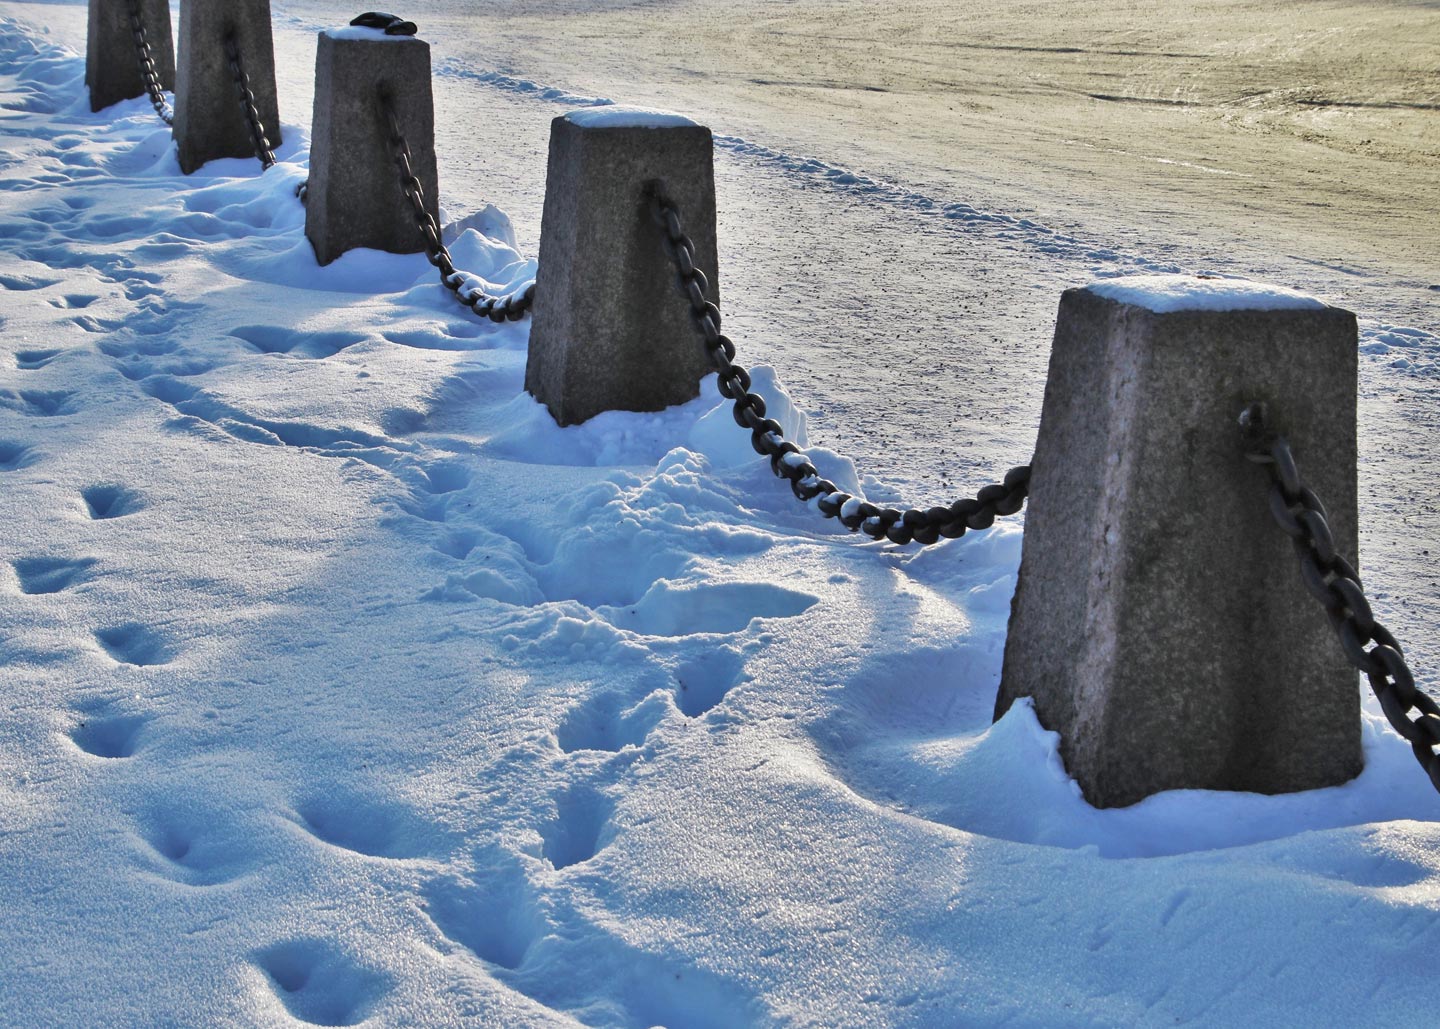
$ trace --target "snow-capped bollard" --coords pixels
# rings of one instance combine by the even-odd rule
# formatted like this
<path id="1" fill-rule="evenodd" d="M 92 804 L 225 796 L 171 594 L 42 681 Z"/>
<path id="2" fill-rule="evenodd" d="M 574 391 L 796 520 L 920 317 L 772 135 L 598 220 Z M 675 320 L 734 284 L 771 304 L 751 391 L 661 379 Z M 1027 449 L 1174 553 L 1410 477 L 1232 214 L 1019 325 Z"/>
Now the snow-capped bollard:
<path id="1" fill-rule="evenodd" d="M 168 0 L 89 0 L 85 81 L 89 87 L 92 111 L 98 111 L 122 100 L 144 96 L 146 91 L 131 13 L 132 6 L 139 15 L 162 88 L 174 89 L 176 74 Z"/>
<path id="2" fill-rule="evenodd" d="M 438 179 L 434 146 L 434 122 L 429 44 L 413 36 L 388 35 L 377 29 L 349 26 L 323 31 L 318 40 L 309 183 L 306 200 L 306 232 L 320 264 L 328 264 L 351 248 L 366 247 L 397 253 L 415 253 L 426 249 L 426 240 L 417 223 L 416 214 L 401 185 L 400 173 L 389 146 L 389 129 L 381 94 L 392 108 L 408 145 L 413 173 L 420 180 L 429 214 L 438 220 Z"/>
<path id="3" fill-rule="evenodd" d="M 243 105 L 230 54 L 231 44 L 254 98 L 254 110 L 269 150 L 281 144 L 269 0 L 180 0 L 180 15 L 174 134 L 181 170 L 188 175 L 212 159 L 258 157 L 256 134 Z"/>
<path id="4" fill-rule="evenodd" d="M 1061 301 L 1032 473 L 1021 568 L 1010 619 L 996 719 L 1020 697 L 1031 696 L 1041 724 L 1059 733 L 1065 766 L 1097 808 L 1129 805 L 1162 790 L 1194 788 L 1280 793 L 1340 784 L 1362 770 L 1358 679 L 1301 579 L 1290 544 L 1271 519 L 1267 470 L 1247 460 L 1238 416 L 1252 400 L 1267 404 L 1270 422 L 1289 438 L 1317 494 L 1325 499 L 1338 551 L 1354 559 L 1357 545 L 1356 454 L 1357 329 L 1354 315 L 1288 291 L 1240 281 L 1172 276 L 1137 276 L 1066 291 Z"/>
<path id="5" fill-rule="evenodd" d="M 538 268 L 525 385 L 561 425 L 577 424 L 607 410 L 654 411 L 695 398 L 700 379 L 712 370 L 663 245 L 664 232 L 652 215 L 646 187 L 651 180 L 663 180 L 696 246 L 695 262 L 711 284 L 710 300 L 719 303 L 712 141 L 709 129 L 681 116 L 641 109 L 604 106 L 572 112 L 552 122 Z"/>

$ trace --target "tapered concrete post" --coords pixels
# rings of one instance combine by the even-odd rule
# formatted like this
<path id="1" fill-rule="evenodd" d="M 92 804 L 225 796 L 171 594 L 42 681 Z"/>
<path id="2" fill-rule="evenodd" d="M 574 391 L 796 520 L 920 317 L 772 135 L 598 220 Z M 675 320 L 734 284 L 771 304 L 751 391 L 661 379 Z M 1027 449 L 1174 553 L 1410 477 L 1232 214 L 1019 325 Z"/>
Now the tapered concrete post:
<path id="1" fill-rule="evenodd" d="M 1304 588 L 1293 549 L 1268 512 L 1268 473 L 1245 459 L 1238 418 L 1246 403 L 1264 401 L 1272 424 L 1290 439 L 1309 483 L 1325 502 L 1339 552 L 1356 556 L 1356 321 L 1352 314 L 1285 291 L 1230 281 L 1147 275 L 1067 291 L 1062 298 L 1034 459 L 1019 581 L 1012 609 L 996 718 L 1019 697 L 1031 696 L 1041 725 L 1059 733 L 1065 766 L 1094 806 L 1127 806 L 1161 790 L 1195 788 L 1279 793 L 1336 785 L 1362 769 L 1358 676 L 1345 660 L 1322 611 Z"/>
<path id="2" fill-rule="evenodd" d="M 255 107 L 271 150 L 281 142 L 269 0 L 181 0 L 174 133 L 180 167 L 187 175 L 214 158 L 257 157 L 255 142 L 242 105 L 227 51 L 226 38 L 233 34 L 237 53 L 255 99 Z"/>
<path id="3" fill-rule="evenodd" d="M 581 422 L 607 410 L 654 411 L 695 398 L 700 379 L 712 370 L 663 246 L 663 232 L 652 218 L 644 186 L 652 179 L 662 179 L 696 245 L 696 264 L 711 283 L 710 299 L 718 303 L 719 289 L 711 131 L 679 116 L 623 108 L 599 107 L 571 113 L 552 121 L 546 191 L 525 388 L 546 406 L 561 426 Z"/>
<path id="4" fill-rule="evenodd" d="M 144 96 L 146 91 L 127 0 L 89 0 L 85 81 L 89 87 L 92 111 L 98 111 L 122 100 Z M 134 0 L 163 89 L 174 90 L 176 73 L 168 0 Z"/>
<path id="5" fill-rule="evenodd" d="M 322 32 L 318 40 L 309 183 L 306 201 L 306 233 L 322 266 L 352 248 L 365 247 L 397 253 L 423 252 L 426 245 L 387 142 L 389 131 L 380 98 L 386 96 L 396 115 L 410 151 L 412 168 L 424 191 L 427 210 L 438 220 L 438 178 L 434 146 L 434 121 L 429 44 L 413 36 L 395 36 L 370 28 L 346 27 Z"/>

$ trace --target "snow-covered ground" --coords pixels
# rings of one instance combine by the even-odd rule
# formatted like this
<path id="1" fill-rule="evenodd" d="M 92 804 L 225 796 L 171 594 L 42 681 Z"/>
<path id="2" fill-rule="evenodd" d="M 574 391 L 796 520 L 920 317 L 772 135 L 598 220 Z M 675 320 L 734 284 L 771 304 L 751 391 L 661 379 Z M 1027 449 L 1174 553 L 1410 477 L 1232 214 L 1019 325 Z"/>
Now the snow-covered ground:
<path id="1" fill-rule="evenodd" d="M 285 140 L 276 169 L 226 160 L 182 178 L 166 132 L 142 99 L 91 115 L 82 85 L 84 4 L 0 3 L 0 320 L 0 682 L 0 1023 L 23 1025 L 668 1025 L 1428 1024 L 1440 891 L 1440 800 L 1367 698 L 1365 774 L 1346 787 L 1284 797 L 1173 792 L 1120 811 L 1086 806 L 1027 706 L 990 725 L 1022 520 L 921 551 L 862 543 L 798 505 L 747 448 L 716 393 L 660 415 L 613 414 L 561 431 L 521 389 L 527 322 L 495 327 L 454 305 L 422 258 L 358 253 L 316 268 L 293 187 L 304 178 L 315 28 L 356 12 L 326 4 L 275 5 Z M 1401 268 L 1347 265 L 1226 237 L 1224 226 L 1160 244 L 1099 204 L 1019 210 L 1013 180 L 855 163 L 883 150 L 757 116 L 723 91 L 705 117 L 716 131 L 726 321 L 781 420 L 816 443 L 827 473 L 882 500 L 941 501 L 1024 459 L 1032 443 L 1054 304 L 1062 287 L 1131 270 L 1244 271 L 1355 308 L 1362 318 L 1362 535 L 1367 582 L 1427 684 L 1435 682 L 1436 324 L 1423 253 Z M 600 98 L 660 103 L 652 89 L 619 96 L 610 64 L 546 79 L 553 40 L 487 63 L 486 22 L 459 18 L 454 4 L 433 40 L 443 196 L 452 221 L 497 204 L 454 244 L 457 262 L 505 288 L 533 273 L 548 118 Z"/>

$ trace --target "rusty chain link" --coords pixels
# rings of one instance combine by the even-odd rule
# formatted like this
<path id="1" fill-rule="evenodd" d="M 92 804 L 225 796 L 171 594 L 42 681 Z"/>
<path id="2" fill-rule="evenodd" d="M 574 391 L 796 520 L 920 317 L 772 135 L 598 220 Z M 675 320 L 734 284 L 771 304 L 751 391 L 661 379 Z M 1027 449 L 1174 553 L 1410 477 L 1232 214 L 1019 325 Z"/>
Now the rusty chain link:
<path id="1" fill-rule="evenodd" d="M 167 125 L 173 124 L 174 113 L 165 96 L 141 14 L 138 0 L 127 0 L 127 9 L 142 79 L 150 101 L 160 119 Z"/>
<path id="2" fill-rule="evenodd" d="M 684 233 L 679 213 L 661 182 L 653 181 L 646 185 L 654 216 L 663 231 L 665 247 L 677 270 L 679 289 L 689 303 L 692 319 L 703 337 L 707 352 L 718 374 L 718 386 L 722 395 L 733 402 L 733 416 L 738 425 L 751 430 L 751 443 L 756 452 L 769 458 L 773 474 L 788 481 L 795 496 L 803 502 L 815 499 L 819 512 L 827 518 L 838 518 L 849 530 L 902 545 L 912 542 L 932 544 L 943 538 L 958 538 L 968 530 L 990 528 L 996 517 L 1019 512 L 1028 494 L 1030 466 L 1011 468 L 1001 484 L 986 485 L 974 498 L 964 498 L 946 507 L 901 510 L 880 507 L 844 492 L 822 476 L 795 442 L 785 440 L 781 424 L 766 415 L 764 399 L 748 390 L 752 381 L 747 371 L 734 361 L 736 351 L 733 342 L 721 332 L 721 316 L 718 306 L 705 298 L 709 280 L 697 266 L 694 242 Z"/>
<path id="3" fill-rule="evenodd" d="M 249 77 L 243 66 L 238 44 L 234 32 L 229 30 L 224 37 L 224 46 L 244 118 L 247 124 L 255 154 L 262 166 L 262 170 L 267 170 L 276 164 L 276 158 L 257 107 L 256 98 L 252 90 Z"/>
<path id="4" fill-rule="evenodd" d="M 413 168 L 413 159 L 392 100 L 382 91 L 379 95 L 380 109 L 384 119 L 391 156 L 399 170 L 401 187 L 412 209 L 416 223 L 425 240 L 427 258 L 439 272 L 442 284 L 452 292 L 460 303 L 496 323 L 520 320 L 534 303 L 535 284 L 533 280 L 522 290 L 503 295 L 490 295 L 468 281 L 476 277 L 456 269 L 448 249 L 443 242 L 440 227 L 428 209 L 423 186 Z"/>
<path id="5" fill-rule="evenodd" d="M 1324 608 L 1349 663 L 1366 676 L 1390 724 L 1408 742 L 1435 789 L 1440 792 L 1440 704 L 1416 687 L 1414 677 L 1394 636 L 1375 619 L 1355 567 L 1337 552 L 1324 507 L 1317 495 L 1302 482 L 1291 447 L 1283 436 L 1270 431 L 1266 425 L 1264 404 L 1250 404 L 1239 417 L 1247 442 L 1247 459 L 1269 468 L 1272 483 L 1269 493 L 1270 512 L 1278 525 L 1293 541 L 1305 587 Z"/>

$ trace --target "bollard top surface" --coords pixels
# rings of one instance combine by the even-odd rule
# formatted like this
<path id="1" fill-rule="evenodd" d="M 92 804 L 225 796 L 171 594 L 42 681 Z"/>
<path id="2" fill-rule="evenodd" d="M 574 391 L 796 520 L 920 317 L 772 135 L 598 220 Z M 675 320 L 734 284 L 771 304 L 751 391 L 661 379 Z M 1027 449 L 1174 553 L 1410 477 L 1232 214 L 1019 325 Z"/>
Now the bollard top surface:
<path id="1" fill-rule="evenodd" d="M 417 36 L 388 34 L 381 29 L 347 25 L 322 30 L 320 34 L 333 40 L 358 41 L 400 44 L 422 42 Z"/>
<path id="2" fill-rule="evenodd" d="M 700 127 L 698 123 L 683 115 L 665 110 L 635 106 L 605 104 L 571 111 L 562 116 L 563 120 L 580 128 L 655 128 Z"/>
<path id="3" fill-rule="evenodd" d="M 1171 274 L 1143 274 L 1103 280 L 1084 287 L 1086 291 L 1101 297 L 1161 314 L 1188 311 L 1320 310 L 1329 306 L 1318 299 L 1288 288 L 1240 279 Z"/>

